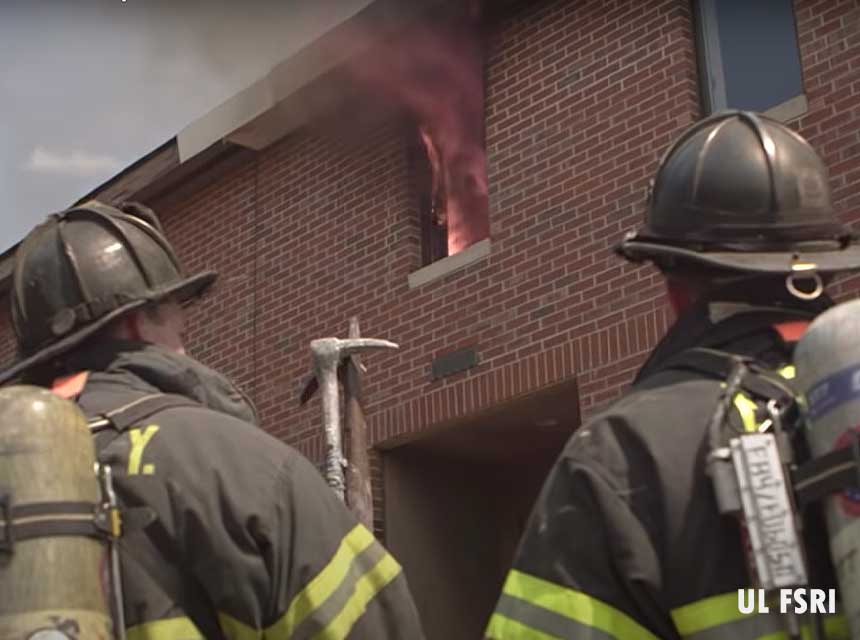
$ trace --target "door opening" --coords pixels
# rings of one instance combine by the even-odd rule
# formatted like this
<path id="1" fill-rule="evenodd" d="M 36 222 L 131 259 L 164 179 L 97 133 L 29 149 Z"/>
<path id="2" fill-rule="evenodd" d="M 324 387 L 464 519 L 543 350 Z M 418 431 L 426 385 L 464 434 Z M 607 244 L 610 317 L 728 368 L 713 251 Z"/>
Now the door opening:
<path id="1" fill-rule="evenodd" d="M 409 443 L 384 452 L 386 544 L 402 564 L 421 615 L 428 640 L 479 640 L 483 633 L 534 502 L 546 476 L 579 421 L 576 383 L 571 381 L 516 400 L 422 436 Z"/>

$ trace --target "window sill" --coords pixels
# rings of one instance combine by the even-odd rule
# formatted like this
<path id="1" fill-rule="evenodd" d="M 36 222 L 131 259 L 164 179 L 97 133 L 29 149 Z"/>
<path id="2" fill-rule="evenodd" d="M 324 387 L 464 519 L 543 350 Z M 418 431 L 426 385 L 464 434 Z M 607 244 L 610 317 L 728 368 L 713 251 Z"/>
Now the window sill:
<path id="1" fill-rule="evenodd" d="M 808 103 L 805 94 L 801 94 L 773 107 L 764 112 L 765 115 L 782 122 L 788 122 L 805 114 L 808 109 Z"/>
<path id="2" fill-rule="evenodd" d="M 413 289 L 437 280 L 484 258 L 490 253 L 490 239 L 486 238 L 472 245 L 452 256 L 448 256 L 419 269 L 409 274 L 408 279 L 409 288 Z"/>

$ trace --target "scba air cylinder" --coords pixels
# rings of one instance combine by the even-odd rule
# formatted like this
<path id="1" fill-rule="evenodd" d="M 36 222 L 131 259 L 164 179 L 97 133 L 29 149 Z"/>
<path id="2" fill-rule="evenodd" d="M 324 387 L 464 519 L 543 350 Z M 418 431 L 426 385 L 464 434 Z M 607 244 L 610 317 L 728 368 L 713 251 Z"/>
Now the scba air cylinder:
<path id="1" fill-rule="evenodd" d="M 97 538 L 78 535 L 56 535 L 16 540 L 8 534 L 9 517 L 19 532 L 44 524 L 46 519 L 73 521 L 84 518 L 73 513 L 62 514 L 63 509 L 74 511 L 77 505 L 98 504 L 100 487 L 94 470 L 94 445 L 85 418 L 76 406 L 46 390 L 27 386 L 15 386 L 0 390 L 0 502 L 0 535 L 0 638 L 7 640 L 109 639 L 113 637 L 106 584 L 107 557 L 105 544 Z"/>
<path id="2" fill-rule="evenodd" d="M 806 398 L 807 410 L 807 437 L 812 455 L 818 457 L 839 448 L 850 446 L 855 438 L 860 438 L 860 299 L 838 305 L 819 316 L 809 327 L 796 348 L 794 357 L 798 386 Z M 839 583 L 841 600 L 853 639 L 860 640 L 860 489 L 848 489 L 834 494 L 826 499 L 825 511 L 831 552 Z"/>

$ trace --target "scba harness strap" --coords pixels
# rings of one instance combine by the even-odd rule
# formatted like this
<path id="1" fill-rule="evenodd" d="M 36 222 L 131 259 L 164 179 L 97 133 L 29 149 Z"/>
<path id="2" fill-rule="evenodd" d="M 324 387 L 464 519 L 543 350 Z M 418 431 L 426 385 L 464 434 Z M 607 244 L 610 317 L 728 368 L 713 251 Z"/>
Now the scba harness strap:
<path id="1" fill-rule="evenodd" d="M 118 539 L 123 533 L 143 529 L 155 520 L 155 513 L 150 509 L 141 507 L 118 509 L 104 501 L 97 503 L 82 501 L 52 501 L 15 504 L 13 495 L 9 492 L 0 495 L 0 552 L 13 553 L 16 543 L 37 538 L 61 536 L 80 536 L 101 539 Z M 183 406 L 200 406 L 191 400 L 181 396 L 169 394 L 155 394 L 89 419 L 89 426 L 95 438 L 96 450 L 100 450 L 116 437 L 133 425 L 163 410 Z"/>
<path id="2" fill-rule="evenodd" d="M 110 523 L 111 519 L 107 511 L 101 509 L 100 505 L 88 502 L 47 502 L 14 504 L 10 493 L 0 496 L 0 552 L 12 553 L 17 542 L 43 537 L 66 536 L 81 536 L 97 538 L 104 538 L 112 536 L 114 532 Z"/>
<path id="3" fill-rule="evenodd" d="M 92 416 L 89 420 L 90 431 L 94 435 L 97 453 L 99 452 L 114 439 L 135 425 L 155 414 L 168 409 L 183 407 L 200 407 L 200 404 L 186 397 L 174 394 L 157 393 L 139 398 L 132 402 L 118 408 Z"/>
<path id="4" fill-rule="evenodd" d="M 739 361 L 745 365 L 747 372 L 740 381 L 738 391 L 744 393 L 749 402 L 756 398 L 765 402 L 773 400 L 779 404 L 785 414 L 789 414 L 800 408 L 797 401 L 799 396 L 791 381 L 794 375 L 793 368 L 785 367 L 776 372 L 752 358 L 739 356 L 718 350 L 703 348 L 691 348 L 670 359 L 664 368 L 688 370 L 703 374 L 709 377 L 728 381 Z M 757 408 L 755 417 L 757 422 L 763 421 L 763 409 Z M 745 419 L 745 430 L 751 430 Z M 739 409 L 743 415 L 745 410 Z"/>
<path id="5" fill-rule="evenodd" d="M 146 532 L 141 530 L 156 522 L 155 512 L 147 507 L 121 509 L 123 521 L 130 517 L 136 519 L 143 513 L 149 520 L 144 526 L 123 527 L 124 533 L 131 534 L 118 541 L 127 561 L 132 562 L 142 569 L 150 578 L 171 600 L 182 607 L 195 630 L 202 637 L 218 640 L 225 638 L 217 622 L 218 618 L 212 603 L 205 596 L 206 591 L 191 569 L 185 565 L 184 559 L 175 542 L 158 526 L 149 527 Z M 185 407 L 200 408 L 201 404 L 181 395 L 158 393 L 142 397 L 122 407 L 93 416 L 89 421 L 90 429 L 94 436 L 97 454 L 101 452 L 128 429 L 154 415 L 169 409 Z M 158 547 L 159 553 L 153 552 L 149 545 L 134 544 L 134 538 L 139 535 L 149 537 Z"/>
<path id="6" fill-rule="evenodd" d="M 679 354 L 665 365 L 665 369 L 677 369 L 694 371 L 716 379 L 729 380 L 738 362 L 745 364 L 746 372 L 739 382 L 738 394 L 732 399 L 748 432 L 766 428 L 768 419 L 765 408 L 767 402 L 774 401 L 781 410 L 783 423 L 789 427 L 788 434 L 793 440 L 793 453 L 804 460 L 792 460 L 791 477 L 795 499 L 801 509 L 838 491 L 860 487 L 860 435 L 855 435 L 850 446 L 810 459 L 802 429 L 805 402 L 792 381 L 794 374 L 793 367 L 785 367 L 776 372 L 754 359 L 706 348 L 693 348 Z"/>

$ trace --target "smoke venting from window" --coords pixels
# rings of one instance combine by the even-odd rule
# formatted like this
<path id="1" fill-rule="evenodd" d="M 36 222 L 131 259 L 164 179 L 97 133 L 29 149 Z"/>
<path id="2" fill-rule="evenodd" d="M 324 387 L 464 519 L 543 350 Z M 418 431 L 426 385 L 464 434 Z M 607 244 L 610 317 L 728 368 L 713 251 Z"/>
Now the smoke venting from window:
<path id="1" fill-rule="evenodd" d="M 377 97 L 406 110 L 418 126 L 418 135 L 431 170 L 430 191 L 431 218 L 447 232 L 447 253 L 451 255 L 487 237 L 489 232 L 486 163 L 484 132 L 484 48 L 480 32 L 478 3 L 471 2 L 448 6 L 409 25 L 382 41 L 371 44 L 369 51 L 348 63 L 348 70 L 354 80 Z M 370 37 L 369 34 L 353 34 L 353 37 Z"/>

